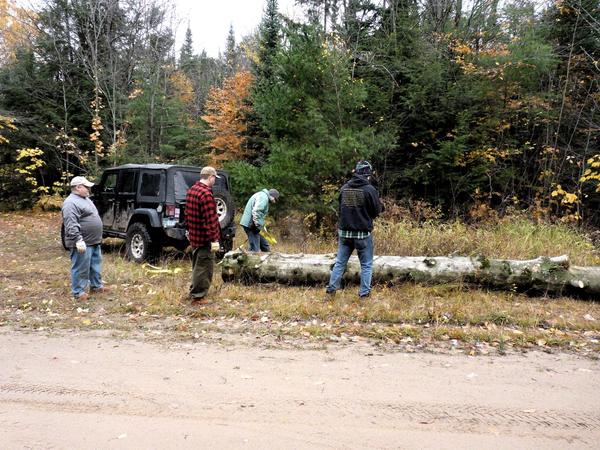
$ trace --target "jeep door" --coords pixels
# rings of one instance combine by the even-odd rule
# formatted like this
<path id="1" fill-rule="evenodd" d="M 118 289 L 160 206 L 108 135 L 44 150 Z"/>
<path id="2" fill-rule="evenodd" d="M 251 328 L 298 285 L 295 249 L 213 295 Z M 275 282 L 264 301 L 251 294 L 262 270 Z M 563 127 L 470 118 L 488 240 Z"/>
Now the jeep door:
<path id="1" fill-rule="evenodd" d="M 103 228 L 105 231 L 113 229 L 115 214 L 116 189 L 118 173 L 117 171 L 106 171 L 103 175 L 101 181 L 97 187 L 93 190 L 94 194 L 93 199 L 103 223 Z"/>
<path id="2" fill-rule="evenodd" d="M 122 169 L 119 174 L 117 185 L 117 192 L 115 204 L 115 212 L 114 229 L 121 232 L 125 232 L 127 228 L 130 219 L 136 207 L 135 203 L 136 201 L 139 169 Z"/>

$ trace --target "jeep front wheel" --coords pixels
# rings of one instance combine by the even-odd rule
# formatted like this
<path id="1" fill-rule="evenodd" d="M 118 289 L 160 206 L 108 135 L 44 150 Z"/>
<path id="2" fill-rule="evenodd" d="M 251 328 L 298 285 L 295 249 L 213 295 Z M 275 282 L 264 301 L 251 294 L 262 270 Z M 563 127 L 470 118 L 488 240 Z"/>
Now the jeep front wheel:
<path id="1" fill-rule="evenodd" d="M 139 263 L 155 258 L 159 251 L 159 247 L 157 243 L 153 242 L 152 237 L 145 224 L 135 222 L 127 229 L 126 244 L 126 254 L 129 259 Z"/>

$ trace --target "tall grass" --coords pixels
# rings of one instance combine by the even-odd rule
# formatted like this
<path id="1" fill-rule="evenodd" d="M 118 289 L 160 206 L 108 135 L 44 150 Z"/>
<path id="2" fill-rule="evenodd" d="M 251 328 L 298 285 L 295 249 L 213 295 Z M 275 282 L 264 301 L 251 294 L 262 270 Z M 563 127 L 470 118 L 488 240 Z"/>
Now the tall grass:
<path id="1" fill-rule="evenodd" d="M 380 255 L 417 256 L 446 256 L 450 255 L 471 256 L 483 255 L 489 258 L 508 259 L 531 259 L 540 256 L 551 256 L 568 255 L 573 265 L 600 265 L 600 252 L 586 235 L 575 226 L 559 223 L 539 223 L 520 216 L 507 217 L 493 222 L 489 221 L 476 224 L 470 224 L 457 220 L 449 222 L 435 221 L 420 222 L 413 220 L 385 214 L 376 220 L 373 233 L 375 245 L 375 254 Z M 289 215 L 282 223 L 273 224 L 269 229 L 278 239 L 278 243 L 273 246 L 273 251 L 288 253 L 328 253 L 335 252 L 337 247 L 337 233 L 335 229 L 320 230 L 316 232 L 309 231 L 303 226 L 301 217 L 295 217 L 293 233 L 286 228 L 292 220 Z M 240 229 L 236 238 L 236 246 L 247 247 L 245 232 Z"/>

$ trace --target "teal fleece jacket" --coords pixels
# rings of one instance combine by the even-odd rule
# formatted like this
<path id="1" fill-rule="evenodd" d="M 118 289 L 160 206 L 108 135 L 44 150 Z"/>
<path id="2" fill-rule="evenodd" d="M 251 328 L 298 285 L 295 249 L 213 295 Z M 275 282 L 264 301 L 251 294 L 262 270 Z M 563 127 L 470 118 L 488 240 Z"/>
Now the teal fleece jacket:
<path id="1" fill-rule="evenodd" d="M 254 226 L 260 229 L 264 227 L 265 221 L 269 208 L 269 194 L 267 189 L 260 190 L 262 191 L 257 192 L 251 196 L 246 205 L 241 219 L 240 224 L 245 227 L 250 228 Z"/>

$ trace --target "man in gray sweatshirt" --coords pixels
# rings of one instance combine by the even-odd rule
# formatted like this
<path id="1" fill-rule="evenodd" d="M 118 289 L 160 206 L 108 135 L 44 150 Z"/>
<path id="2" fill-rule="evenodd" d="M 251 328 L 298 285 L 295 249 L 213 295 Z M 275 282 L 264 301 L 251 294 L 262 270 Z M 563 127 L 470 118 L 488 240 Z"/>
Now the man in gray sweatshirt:
<path id="1" fill-rule="evenodd" d="M 101 274 L 102 257 L 101 252 L 102 232 L 102 222 L 96 207 L 89 198 L 91 186 L 95 185 L 82 176 L 76 176 L 71 181 L 71 193 L 64 202 L 62 206 L 62 214 L 65 231 L 65 245 L 70 249 L 72 294 L 75 299 L 85 300 L 89 297 L 86 291 L 89 284 L 91 292 L 102 292 L 106 290 L 102 283 Z"/>

